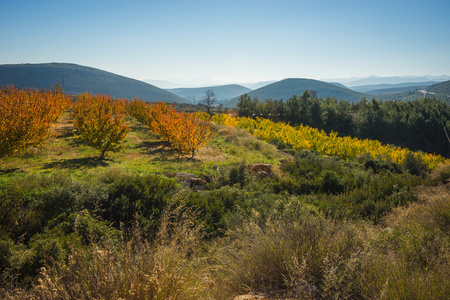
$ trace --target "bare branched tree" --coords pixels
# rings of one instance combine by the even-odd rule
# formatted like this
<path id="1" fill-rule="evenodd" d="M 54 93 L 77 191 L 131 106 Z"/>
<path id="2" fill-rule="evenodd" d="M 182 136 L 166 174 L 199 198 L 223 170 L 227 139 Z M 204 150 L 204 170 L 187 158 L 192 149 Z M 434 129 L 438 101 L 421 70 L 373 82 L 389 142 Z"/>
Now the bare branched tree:
<path id="1" fill-rule="evenodd" d="M 203 104 L 205 105 L 207 109 L 207 113 L 210 114 L 211 108 L 213 107 L 217 100 L 216 94 L 211 90 L 206 90 L 205 93 L 206 94 L 203 98 L 202 103 Z"/>

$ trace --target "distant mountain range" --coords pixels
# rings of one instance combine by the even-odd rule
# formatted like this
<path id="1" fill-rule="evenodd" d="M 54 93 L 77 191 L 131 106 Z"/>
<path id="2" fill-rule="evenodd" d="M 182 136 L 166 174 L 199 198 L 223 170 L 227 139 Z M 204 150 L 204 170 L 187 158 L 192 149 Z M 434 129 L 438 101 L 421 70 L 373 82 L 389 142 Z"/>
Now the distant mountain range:
<path id="1" fill-rule="evenodd" d="M 445 75 L 437 76 L 433 76 L 428 75 L 424 76 L 393 76 L 389 77 L 371 76 L 359 78 L 351 78 L 329 79 L 322 79 L 328 82 L 332 81 L 341 83 L 348 87 L 353 88 L 357 86 L 371 85 L 386 84 L 395 84 L 408 83 L 415 82 L 413 83 L 421 82 L 425 82 L 430 81 L 436 83 L 445 81 L 449 80 L 449 76 Z"/>
<path id="2" fill-rule="evenodd" d="M 235 84 L 231 85 L 213 86 L 208 87 L 194 88 L 184 88 L 168 89 L 166 90 L 186 100 L 187 102 L 196 104 L 201 102 L 205 96 L 208 89 L 214 92 L 216 96 L 219 103 L 226 101 L 239 96 L 243 94 L 251 91 L 251 89 Z"/>
<path id="3" fill-rule="evenodd" d="M 260 100 L 272 99 L 277 100 L 282 99 L 286 100 L 290 98 L 295 94 L 300 97 L 306 89 L 313 91 L 317 91 L 318 96 L 323 98 L 330 97 L 335 97 L 339 100 L 346 100 L 352 102 L 358 101 L 367 96 L 368 95 L 358 92 L 333 84 L 311 79 L 306 79 L 293 78 L 282 80 L 252 91 L 247 93 L 252 99 L 256 97 Z M 238 97 L 237 97 L 225 103 L 225 107 L 235 107 L 238 102 Z"/>
<path id="4" fill-rule="evenodd" d="M 275 82 L 269 81 L 255 83 L 219 85 L 191 88 L 177 88 L 165 90 L 154 85 L 101 70 L 89 67 L 66 63 L 45 63 L 43 64 L 18 64 L 0 65 L 0 86 L 13 85 L 20 87 L 35 87 L 39 89 L 47 88 L 55 84 L 63 87 L 65 92 L 72 94 L 77 94 L 85 92 L 99 93 L 118 98 L 142 98 L 147 101 L 164 101 L 170 103 L 192 103 L 201 101 L 205 95 L 205 91 L 209 89 L 216 93 L 218 101 L 231 108 L 236 106 L 239 96 L 246 93 L 252 98 L 256 97 L 261 100 L 272 99 L 282 99 L 286 100 L 295 94 L 301 96 L 305 90 L 316 91 L 320 98 L 335 97 L 340 100 L 346 100 L 352 102 L 358 101 L 365 97 L 369 99 L 374 96 L 378 99 L 387 100 L 413 100 L 423 96 L 424 91 L 446 100 L 450 100 L 450 84 L 447 76 L 422 76 L 380 77 L 372 76 L 365 78 L 341 79 L 330 79 L 329 83 L 317 80 L 300 78 L 291 78 Z M 170 85 L 170 82 L 162 81 L 152 81 L 164 85 Z"/>
<path id="5" fill-rule="evenodd" d="M 210 86 L 218 86 L 222 85 L 235 84 L 223 81 L 205 78 L 190 78 L 186 79 L 176 78 L 172 78 L 170 79 L 163 80 L 155 79 L 147 79 L 141 80 L 145 82 L 163 89 L 186 88 L 198 88 Z"/>
<path id="6" fill-rule="evenodd" d="M 257 82 L 249 83 L 251 82 L 246 83 L 242 83 L 239 85 L 241 85 L 248 88 L 252 90 L 255 90 L 270 84 L 277 82 L 278 81 L 259 81 L 261 82 Z"/>
<path id="7" fill-rule="evenodd" d="M 425 95 L 428 97 L 434 97 L 446 101 L 450 101 L 450 81 L 447 81 L 432 85 L 421 88 L 418 86 L 414 86 L 404 87 L 405 91 L 401 88 L 383 89 L 372 91 L 366 92 L 369 93 L 379 100 L 409 101 L 420 99 Z"/>
<path id="8" fill-rule="evenodd" d="M 111 73 L 97 69 L 74 64 L 62 63 L 46 63 L 44 64 L 24 64 L 0 65 L 0 86 L 13 85 L 20 87 L 34 87 L 39 89 L 48 88 L 53 85 L 57 84 L 63 87 L 64 91 L 70 94 L 77 94 L 86 92 L 99 93 L 118 98 L 142 98 L 146 101 L 164 101 L 170 103 L 182 103 L 186 102 L 184 99 L 174 94 L 144 82 Z"/>
<path id="9" fill-rule="evenodd" d="M 424 89 L 429 86 L 433 85 L 435 83 L 432 81 L 428 81 L 426 82 L 409 82 L 394 84 L 386 84 L 366 85 L 351 87 L 351 89 L 359 92 L 366 93 L 372 95 L 376 95 L 386 93 L 400 92 L 419 89 Z"/>

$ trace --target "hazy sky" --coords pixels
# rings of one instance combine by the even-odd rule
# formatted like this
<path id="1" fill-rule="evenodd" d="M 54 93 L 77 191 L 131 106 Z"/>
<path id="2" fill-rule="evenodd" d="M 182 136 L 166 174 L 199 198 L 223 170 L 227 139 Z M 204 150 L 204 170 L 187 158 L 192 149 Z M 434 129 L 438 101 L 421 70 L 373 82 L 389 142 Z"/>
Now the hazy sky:
<path id="1" fill-rule="evenodd" d="M 207 78 L 225 82 L 243 82 L 277 80 L 292 77 L 299 77 L 319 79 L 353 77 L 374 75 L 383 76 L 418 75 L 450 75 L 450 0 L 413 1 L 380 0 L 372 1 L 320 0 L 226 1 L 168 0 L 158 1 L 72 0 L 44 1 L 0 0 L 0 64 L 59 62 L 75 63 L 100 69 L 136 79 Z"/>

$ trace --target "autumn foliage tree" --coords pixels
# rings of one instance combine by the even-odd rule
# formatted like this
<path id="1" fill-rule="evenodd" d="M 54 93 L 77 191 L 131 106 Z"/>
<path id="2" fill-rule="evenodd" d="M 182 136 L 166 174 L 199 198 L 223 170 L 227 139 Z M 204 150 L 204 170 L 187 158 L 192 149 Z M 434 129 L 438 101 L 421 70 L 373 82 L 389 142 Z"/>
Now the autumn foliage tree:
<path id="1" fill-rule="evenodd" d="M 133 99 L 128 104 L 128 112 L 140 122 L 146 123 L 150 130 L 160 135 L 162 139 L 168 141 L 172 147 L 183 153 L 191 154 L 194 158 L 195 151 L 200 149 L 208 143 L 216 132 L 210 128 L 210 118 L 205 118 L 197 113 L 187 113 L 182 111 L 178 111 L 171 105 L 161 102 L 156 102 L 148 104 L 141 100 Z"/>
<path id="2" fill-rule="evenodd" d="M 171 118 L 176 118 L 176 112 L 175 108 L 171 105 L 169 105 L 164 102 L 156 102 L 148 105 L 148 116 L 146 122 L 148 129 L 158 134 L 167 141 L 171 142 L 171 136 L 174 135 L 170 132 L 171 128 L 168 121 Z M 166 118 L 163 117 L 166 116 Z"/>
<path id="3" fill-rule="evenodd" d="M 44 143 L 51 134 L 50 129 L 53 123 L 70 104 L 70 96 L 64 94 L 60 88 L 52 88 L 48 90 L 26 89 L 18 89 L 13 86 L 9 86 L 0 90 L 0 158 L 26 149 L 32 146 L 38 146 Z"/>
<path id="4" fill-rule="evenodd" d="M 142 123 L 146 124 L 150 113 L 149 104 L 144 101 L 145 100 L 135 98 L 134 99 L 130 99 L 126 104 L 126 110 L 129 115 L 133 117 L 138 121 Z"/>
<path id="5" fill-rule="evenodd" d="M 72 106 L 72 117 L 77 133 L 77 138 L 88 145 L 98 150 L 100 150 L 101 154 L 100 158 L 104 158 L 107 151 L 116 151 L 121 148 L 121 143 L 125 137 L 128 131 L 128 127 L 125 123 L 125 103 L 122 101 L 116 101 L 112 98 L 101 95 L 95 95 L 87 93 L 78 96 L 77 100 Z"/>
<path id="6" fill-rule="evenodd" d="M 211 129 L 210 124 L 211 120 L 209 119 L 205 120 L 200 118 L 194 113 L 188 113 L 181 111 L 170 110 L 166 113 L 159 116 L 159 120 L 154 122 L 154 123 L 158 122 L 160 127 L 164 128 L 164 134 L 173 147 L 183 153 L 190 154 L 194 157 L 195 155 L 195 151 L 202 148 L 211 140 L 215 133 L 215 131 Z"/>

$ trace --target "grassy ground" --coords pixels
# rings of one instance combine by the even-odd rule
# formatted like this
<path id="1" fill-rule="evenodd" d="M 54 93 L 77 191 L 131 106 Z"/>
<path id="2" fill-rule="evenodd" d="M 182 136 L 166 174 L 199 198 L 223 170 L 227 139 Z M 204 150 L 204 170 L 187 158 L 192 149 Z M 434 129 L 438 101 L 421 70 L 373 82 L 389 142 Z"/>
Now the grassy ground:
<path id="1" fill-rule="evenodd" d="M 4 178 L 11 178 L 25 174 L 50 173 L 59 170 L 66 170 L 74 176 L 81 178 L 87 175 L 101 173 L 108 169 L 120 168 L 139 173 L 171 174 L 179 172 L 190 172 L 195 174 L 208 173 L 212 172 L 214 165 L 224 165 L 242 162 L 244 160 L 249 163 L 260 163 L 279 164 L 278 160 L 288 156 L 284 153 L 277 150 L 275 146 L 262 142 L 246 132 L 235 128 L 226 128 L 216 125 L 217 134 L 206 146 L 198 151 L 193 159 L 172 149 L 168 144 L 161 140 L 144 125 L 131 118 L 128 119 L 127 124 L 130 129 L 123 144 L 123 150 L 115 153 L 109 152 L 104 160 L 98 159 L 99 152 L 94 149 L 84 145 L 77 140 L 69 113 L 64 113 L 53 127 L 54 136 L 43 145 L 35 148 L 31 148 L 24 152 L 4 159 L 0 163 L 0 175 Z"/>

